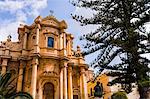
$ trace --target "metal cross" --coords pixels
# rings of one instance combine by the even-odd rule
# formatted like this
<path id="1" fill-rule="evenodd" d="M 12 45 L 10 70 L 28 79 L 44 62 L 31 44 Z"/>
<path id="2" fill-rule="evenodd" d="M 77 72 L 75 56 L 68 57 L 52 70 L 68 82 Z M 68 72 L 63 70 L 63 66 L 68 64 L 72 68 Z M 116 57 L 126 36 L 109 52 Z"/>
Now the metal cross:
<path id="1" fill-rule="evenodd" d="M 48 11 L 50 12 L 50 16 L 53 16 L 54 11 L 52 10 Z"/>

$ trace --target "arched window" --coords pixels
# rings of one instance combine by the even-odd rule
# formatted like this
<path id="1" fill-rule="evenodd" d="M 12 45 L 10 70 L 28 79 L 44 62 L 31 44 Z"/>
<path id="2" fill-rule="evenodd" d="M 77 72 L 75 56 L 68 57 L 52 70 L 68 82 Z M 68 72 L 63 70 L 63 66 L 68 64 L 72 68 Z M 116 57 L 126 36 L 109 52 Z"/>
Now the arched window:
<path id="1" fill-rule="evenodd" d="M 54 46 L 54 38 L 52 37 L 48 37 L 48 44 L 47 42 L 48 46 L 49 47 L 53 48 Z"/>

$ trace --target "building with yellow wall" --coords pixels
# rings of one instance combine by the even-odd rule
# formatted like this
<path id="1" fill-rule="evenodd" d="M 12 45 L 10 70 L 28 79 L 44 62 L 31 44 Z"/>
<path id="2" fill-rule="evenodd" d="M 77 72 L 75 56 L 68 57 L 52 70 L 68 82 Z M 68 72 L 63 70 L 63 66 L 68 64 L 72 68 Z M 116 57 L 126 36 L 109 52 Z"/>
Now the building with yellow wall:
<path id="1" fill-rule="evenodd" d="M 110 96 L 111 98 L 111 90 L 109 86 L 107 86 L 107 85 L 109 81 L 109 77 L 105 74 L 101 74 L 99 75 L 94 79 L 89 80 L 87 85 L 88 89 L 88 95 L 89 99 L 94 99 L 94 88 L 96 85 L 96 84 L 98 80 L 101 84 L 102 83 L 103 88 L 103 92 L 104 96 L 103 94 L 103 99 L 109 99 Z"/>
<path id="2" fill-rule="evenodd" d="M 8 36 L 7 41 L 3 41 L 0 45 L 0 67 L 1 75 L 9 71 L 14 75 L 12 76 L 20 75 L 14 83 L 16 86 L 16 91 L 22 91 L 30 93 L 34 99 L 88 99 L 87 86 L 87 80 L 89 79 L 90 75 L 88 70 L 88 66 L 85 62 L 80 52 L 80 48 L 78 45 L 77 50 L 73 50 L 73 35 L 64 31 L 67 29 L 67 25 L 65 21 L 59 21 L 53 16 L 48 16 L 44 18 L 38 16 L 34 21 L 32 25 L 23 25 L 18 28 L 18 36 L 19 42 L 11 42 L 11 36 Z"/>
<path id="3" fill-rule="evenodd" d="M 104 93 L 102 94 L 104 94 L 102 99 L 111 99 L 111 95 L 114 93 L 118 92 L 119 91 L 123 91 L 120 84 L 115 84 L 111 86 L 107 86 L 108 82 L 113 80 L 114 78 L 115 77 L 107 76 L 106 74 L 107 72 L 99 75 L 94 79 L 89 79 L 88 84 L 87 82 L 88 94 L 89 99 L 94 99 L 94 88 L 96 85 L 96 84 L 98 80 L 101 84 L 102 83 Z M 133 88 L 131 93 L 127 94 L 126 94 L 128 98 L 129 99 L 139 99 L 139 94 L 137 89 L 137 86 L 136 85 L 133 86 L 136 86 L 135 88 Z"/>

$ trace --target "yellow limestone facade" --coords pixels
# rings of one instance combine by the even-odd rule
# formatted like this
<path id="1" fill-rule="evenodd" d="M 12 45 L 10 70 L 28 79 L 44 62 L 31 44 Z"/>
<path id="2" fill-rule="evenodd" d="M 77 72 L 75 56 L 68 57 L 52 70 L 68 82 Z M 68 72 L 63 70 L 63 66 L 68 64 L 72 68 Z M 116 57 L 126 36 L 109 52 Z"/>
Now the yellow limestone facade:
<path id="1" fill-rule="evenodd" d="M 97 81 L 101 83 L 103 88 L 103 99 L 110 99 L 111 98 L 111 94 L 112 94 L 110 86 L 108 86 L 109 79 L 109 75 L 108 77 L 105 73 L 103 74 L 98 75 L 95 79 L 88 80 L 88 85 L 87 83 L 88 91 L 88 95 L 89 99 L 94 99 L 94 88 L 96 85 Z"/>
<path id="2" fill-rule="evenodd" d="M 88 67 L 83 58 L 80 52 L 80 48 L 78 45 L 77 50 L 73 50 L 73 35 L 69 33 L 66 33 L 65 29 L 67 29 L 67 25 L 65 21 L 59 21 L 53 16 L 48 16 L 44 18 L 38 16 L 34 21 L 32 25 L 28 26 L 29 25 L 21 25 L 18 29 L 18 36 L 19 42 L 11 42 L 11 36 L 8 36 L 8 40 L 1 42 L 0 47 L 0 67 L 1 75 L 9 71 L 15 76 L 19 75 L 18 79 L 14 83 L 16 86 L 16 91 L 22 91 L 30 93 L 34 99 L 88 99 L 87 87 L 88 71 Z"/>

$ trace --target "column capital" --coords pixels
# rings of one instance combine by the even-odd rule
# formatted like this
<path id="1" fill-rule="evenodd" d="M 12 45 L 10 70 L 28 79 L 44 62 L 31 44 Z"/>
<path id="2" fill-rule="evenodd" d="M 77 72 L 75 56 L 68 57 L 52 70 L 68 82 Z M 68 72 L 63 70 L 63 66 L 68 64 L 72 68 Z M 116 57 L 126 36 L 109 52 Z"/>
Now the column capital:
<path id="1" fill-rule="evenodd" d="M 39 22 L 37 25 L 37 29 L 41 29 L 41 26 Z"/>
<path id="2" fill-rule="evenodd" d="M 60 64 L 60 68 L 68 67 L 67 66 L 67 62 L 61 61 Z"/>
<path id="3" fill-rule="evenodd" d="M 72 67 L 70 66 L 69 65 L 68 70 L 69 73 L 72 72 Z"/>
<path id="4" fill-rule="evenodd" d="M 62 34 L 66 32 L 64 31 L 66 30 L 62 29 L 60 31 Z"/>
<path id="5" fill-rule="evenodd" d="M 86 64 L 79 64 L 79 67 L 80 69 L 85 68 L 83 69 L 88 70 L 88 65 Z"/>
<path id="6" fill-rule="evenodd" d="M 80 74 L 85 74 L 85 68 L 84 67 L 80 67 Z"/>
<path id="7" fill-rule="evenodd" d="M 25 61 L 20 60 L 20 69 L 23 69 L 25 66 Z"/>
<path id="8" fill-rule="evenodd" d="M 67 64 L 68 68 L 68 72 L 72 72 L 72 67 L 73 69 L 74 64 L 75 63 L 71 62 Z"/>
<path id="9" fill-rule="evenodd" d="M 38 65 L 39 63 L 38 58 L 33 58 L 32 61 L 32 65 Z"/>
<path id="10" fill-rule="evenodd" d="M 8 65 L 7 62 L 8 64 L 8 59 L 4 58 L 3 60 L 2 58 L 2 66 L 7 66 Z"/>
<path id="11" fill-rule="evenodd" d="M 73 67 L 74 65 L 74 63 L 72 62 L 70 62 L 66 65 L 69 67 Z"/>
<path id="12" fill-rule="evenodd" d="M 30 32 L 25 32 L 25 34 L 28 34 Z"/>
<path id="13" fill-rule="evenodd" d="M 85 74 L 85 71 L 88 70 L 88 65 L 86 64 L 79 64 L 80 72 L 80 74 Z"/>
<path id="14" fill-rule="evenodd" d="M 24 33 L 25 35 L 29 34 L 29 31 L 27 29 Z"/>

